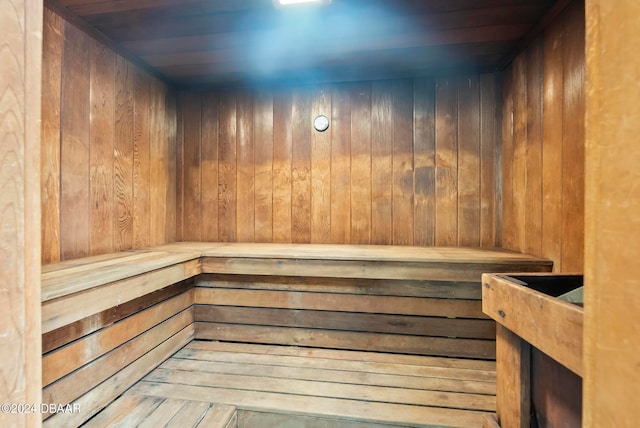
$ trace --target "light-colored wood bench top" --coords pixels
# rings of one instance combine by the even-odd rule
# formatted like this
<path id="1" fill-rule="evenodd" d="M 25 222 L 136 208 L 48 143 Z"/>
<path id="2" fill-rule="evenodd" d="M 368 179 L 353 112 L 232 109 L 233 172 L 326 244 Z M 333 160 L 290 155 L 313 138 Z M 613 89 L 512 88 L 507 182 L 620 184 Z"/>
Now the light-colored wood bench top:
<path id="1" fill-rule="evenodd" d="M 479 281 L 481 272 L 491 272 L 491 266 L 500 266 L 499 271 L 528 271 L 543 268 L 551 269 L 552 261 L 501 249 L 438 247 L 412 247 L 356 245 L 287 244 L 230 243 L 181 242 L 150 248 L 78 259 L 42 266 L 42 298 L 43 302 L 186 262 L 203 259 L 203 268 L 190 271 L 194 275 L 201 273 L 219 273 L 294 276 L 345 277 L 349 278 L 470 280 Z M 468 271 L 454 277 L 448 271 L 460 269 Z"/>
<path id="2" fill-rule="evenodd" d="M 99 286 L 189 261 L 196 260 L 201 256 L 196 252 L 168 252 L 139 250 L 84 258 L 43 266 L 41 278 L 41 298 L 43 302 Z"/>
<path id="3" fill-rule="evenodd" d="M 427 247 L 371 245 L 292 244 L 268 243 L 217 243 L 195 242 L 182 242 L 153 247 L 154 250 L 171 252 L 175 251 L 198 252 L 204 257 L 265 258 L 311 260 L 326 260 L 400 262 L 439 263 L 444 262 L 454 264 L 485 263 L 512 263 L 518 265 L 529 264 L 538 265 L 553 265 L 550 260 L 540 258 L 499 248 L 441 247 Z"/>

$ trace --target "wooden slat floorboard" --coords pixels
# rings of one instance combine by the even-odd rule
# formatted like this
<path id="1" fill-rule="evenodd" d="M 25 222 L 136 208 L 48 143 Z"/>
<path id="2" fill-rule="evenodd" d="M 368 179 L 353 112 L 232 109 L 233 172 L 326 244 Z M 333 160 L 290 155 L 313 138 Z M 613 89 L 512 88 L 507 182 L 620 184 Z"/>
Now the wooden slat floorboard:
<path id="1" fill-rule="evenodd" d="M 91 421 L 95 427 L 97 421 L 106 420 L 118 423 L 125 419 L 112 420 L 110 416 L 125 407 L 137 418 L 144 414 L 144 426 L 166 426 L 189 419 L 189 426 L 235 426 L 236 417 L 239 428 L 258 420 L 276 424 L 310 423 L 312 427 L 423 426 L 480 427 L 484 415 L 495 412 L 495 362 L 448 358 L 409 356 L 366 352 L 313 349 L 283 346 L 249 345 L 195 340 L 167 360 Z M 143 420 L 127 416 L 127 422 L 135 426 Z M 135 410 L 131 410 L 131 403 L 138 403 Z"/>

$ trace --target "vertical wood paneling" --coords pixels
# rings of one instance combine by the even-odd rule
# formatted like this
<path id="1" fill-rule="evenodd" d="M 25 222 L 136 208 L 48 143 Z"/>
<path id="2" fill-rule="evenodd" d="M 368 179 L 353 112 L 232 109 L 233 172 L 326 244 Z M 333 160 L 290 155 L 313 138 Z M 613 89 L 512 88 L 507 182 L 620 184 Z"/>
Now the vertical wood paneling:
<path id="1" fill-rule="evenodd" d="M 582 2 L 574 1 L 565 14 L 565 37 L 563 41 L 563 80 L 564 84 L 563 93 L 563 149 L 562 164 L 563 174 L 562 178 L 563 198 L 562 255 L 562 265 L 564 271 L 581 272 L 583 268 L 584 224 L 584 164 L 585 160 L 584 149 L 584 119 L 585 111 L 584 90 L 585 74 L 584 39 L 585 35 L 584 18 L 584 6 Z"/>
<path id="2" fill-rule="evenodd" d="M 254 138 L 253 131 L 254 127 L 253 108 L 253 100 L 249 93 L 242 91 L 237 97 L 236 138 L 237 160 L 237 203 L 236 207 L 237 219 L 237 240 L 241 242 L 253 242 L 255 238 L 254 228 L 255 226 L 255 192 L 254 183 L 255 171 L 254 148 Z"/>
<path id="3" fill-rule="evenodd" d="M 90 44 L 91 50 L 91 66 L 90 70 L 91 82 L 90 149 L 90 205 L 91 209 L 90 226 L 90 254 L 101 254 L 111 252 L 114 245 L 113 234 L 114 223 L 113 218 L 114 209 L 113 202 L 114 188 L 112 180 L 114 165 L 114 135 L 113 131 L 114 117 L 115 53 L 91 38 Z"/>
<path id="4" fill-rule="evenodd" d="M 392 177 L 393 95 L 391 82 L 372 82 L 372 173 L 372 211 L 372 235 L 371 244 L 392 244 L 392 200 L 393 196 Z"/>
<path id="5" fill-rule="evenodd" d="M 523 251 L 538 256 L 542 255 L 542 142 L 543 124 L 542 95 L 543 49 L 542 40 L 538 39 L 530 48 L 527 55 L 527 128 L 526 151 L 526 185 L 525 222 L 525 246 Z"/>
<path id="6" fill-rule="evenodd" d="M 485 247 L 500 246 L 501 242 L 498 236 L 498 214 L 501 208 L 499 204 L 499 177 L 498 173 L 500 164 L 499 141 L 500 136 L 497 126 L 497 89 L 499 84 L 495 74 L 482 74 L 480 84 L 480 175 L 480 246 Z"/>
<path id="7" fill-rule="evenodd" d="M 332 96 L 332 116 L 331 120 L 333 125 L 332 138 L 331 189 L 331 242 L 351 243 L 350 233 L 351 217 L 351 190 L 350 186 L 351 172 L 350 154 L 351 148 L 351 100 L 349 88 L 346 84 L 334 85 Z"/>
<path id="8" fill-rule="evenodd" d="M 201 106 L 202 110 L 201 115 L 202 120 L 201 145 L 201 183 L 202 187 L 201 202 L 201 236 L 202 240 L 214 242 L 218 240 L 218 130 L 218 97 L 213 92 L 202 96 Z"/>
<path id="9" fill-rule="evenodd" d="M 282 90 L 274 94 L 274 103 L 273 112 L 274 116 L 273 167 L 273 242 L 291 242 L 291 205 L 292 201 L 291 196 L 292 143 L 292 90 Z"/>
<path id="10" fill-rule="evenodd" d="M 165 230 L 164 217 L 165 214 L 162 208 L 166 203 L 166 193 L 161 191 L 161 187 L 163 184 L 168 187 L 167 179 L 168 173 L 168 164 L 164 165 L 168 153 L 160 144 L 161 139 L 160 132 L 160 127 L 164 125 L 161 120 L 160 116 L 160 106 L 161 100 L 159 84 L 155 79 L 150 82 L 150 110 L 149 114 L 150 142 L 150 161 L 149 170 L 151 186 L 150 187 L 150 198 L 151 202 L 150 211 L 150 245 L 157 245 L 162 242 Z"/>
<path id="11" fill-rule="evenodd" d="M 371 240 L 371 203 L 372 199 L 371 188 L 372 173 L 371 168 L 371 87 L 369 83 L 351 85 L 351 104 L 352 108 L 351 117 L 351 226 L 351 242 L 355 244 L 369 244 Z"/>
<path id="12" fill-rule="evenodd" d="M 514 119 L 513 126 L 513 156 L 511 161 L 513 165 L 512 174 L 513 198 L 513 217 L 514 221 L 513 238 L 515 245 L 513 249 L 521 252 L 525 252 L 526 208 L 527 150 L 527 65 L 527 55 L 521 55 L 514 61 L 513 70 L 513 94 L 514 99 L 513 114 Z"/>
<path id="13" fill-rule="evenodd" d="M 261 91 L 256 94 L 254 102 L 254 134 L 255 144 L 254 148 L 255 166 L 255 242 L 272 242 L 273 236 L 273 149 L 274 145 L 273 132 L 273 96 L 271 92 Z"/>
<path id="14" fill-rule="evenodd" d="M 513 77 L 513 86 L 506 78 L 504 83 L 503 148 L 503 246 L 510 249 L 527 252 L 553 259 L 555 272 L 582 272 L 584 237 L 584 93 L 585 76 L 584 43 L 584 8 L 582 2 L 574 1 L 562 14 L 527 50 L 519 55 L 506 73 Z M 514 124 L 512 129 L 506 111 L 514 103 Z"/>
<path id="15" fill-rule="evenodd" d="M 176 237 L 176 112 L 175 103 L 167 87 L 49 10 L 45 8 L 43 43 L 43 91 L 42 132 L 41 189 L 42 261 L 46 263 L 88 255 L 92 255 L 169 242 Z"/>
<path id="16" fill-rule="evenodd" d="M 90 95 L 89 74 L 86 69 L 89 62 L 89 40 L 75 27 L 69 25 L 65 27 L 64 50 L 65 72 L 62 76 L 61 139 L 61 191 L 60 210 L 61 256 L 65 259 L 90 255 L 89 196 L 89 129 Z"/>
<path id="17" fill-rule="evenodd" d="M 181 93 L 176 99 L 177 108 L 176 121 L 176 161 L 179 168 L 179 172 L 176 177 L 176 183 L 177 187 L 176 192 L 176 238 L 179 242 L 184 240 L 185 209 L 184 203 L 185 195 L 189 190 L 185 187 L 184 180 L 185 167 L 184 162 L 184 148 L 186 144 L 193 144 L 193 142 L 185 141 L 184 135 L 185 111 L 186 109 L 187 95 Z"/>
<path id="18" fill-rule="evenodd" d="M 151 100 L 150 95 L 150 81 L 139 68 L 134 68 L 134 129 L 133 152 L 133 221 L 134 247 L 138 248 L 148 246 L 150 242 L 150 229 L 149 214 L 151 209 L 150 190 L 150 149 L 149 120 Z"/>
<path id="19" fill-rule="evenodd" d="M 458 88 L 458 240 L 457 244 L 461 246 L 480 246 L 480 240 L 480 155 L 480 89 L 478 77 L 474 76 L 460 80 Z"/>
<path id="20" fill-rule="evenodd" d="M 414 194 L 413 171 L 413 90 L 412 81 L 406 80 L 393 82 L 393 108 L 394 112 L 393 123 L 393 160 L 392 164 L 393 172 L 393 206 L 392 210 L 393 226 L 393 245 L 413 245 L 413 216 Z"/>
<path id="21" fill-rule="evenodd" d="M 165 85 L 161 85 L 162 95 L 162 101 L 160 104 L 160 111 L 161 123 L 159 137 L 162 150 L 167 153 L 167 183 L 164 187 L 162 183 L 152 182 L 152 186 L 158 186 L 166 192 L 166 204 L 160 208 L 165 212 L 165 234 L 164 238 L 160 243 L 168 243 L 177 241 L 177 232 L 176 228 L 177 220 L 177 180 L 178 175 L 177 158 L 178 154 L 177 149 L 177 110 L 176 99 L 172 93 Z M 154 204 L 158 204 L 162 202 L 153 200 Z"/>
<path id="22" fill-rule="evenodd" d="M 133 147 L 132 143 L 133 137 L 133 110 L 134 110 L 132 65 L 123 58 L 117 54 L 116 61 L 115 149 L 114 154 L 114 194 L 115 200 L 114 229 L 115 239 L 114 246 L 116 251 L 122 251 L 133 247 Z"/>
<path id="23" fill-rule="evenodd" d="M 324 133 L 312 130 L 311 139 L 311 243 L 331 243 L 331 187 L 330 183 L 331 173 L 331 155 L 332 123 Z M 331 119 L 331 91 L 326 85 L 312 90 L 312 96 L 311 117 L 314 118 L 321 114 Z"/>
<path id="24" fill-rule="evenodd" d="M 42 2 L 9 1 L 0 2 L 0 26 L 4 33 L 0 50 L 0 189 L 0 276 L 3 280 L 1 297 L 2 309 L 0 316 L 0 358 L 2 362 L 0 369 L 0 398 L 3 403 L 38 403 L 42 401 L 40 302 L 40 271 L 39 264 L 40 242 L 40 207 L 38 190 L 40 186 L 40 148 L 42 33 Z M 40 427 L 41 415 L 37 412 L 0 412 L 0 426 L 13 427 Z"/>
<path id="25" fill-rule="evenodd" d="M 503 104 L 502 115 L 502 206 L 503 210 L 502 223 L 502 242 L 504 247 L 510 249 L 515 248 L 515 235 L 514 231 L 515 225 L 513 203 L 513 134 L 514 121 L 513 108 L 514 104 L 513 91 L 513 74 L 510 68 L 503 73 L 503 83 L 504 87 L 502 103 Z"/>
<path id="26" fill-rule="evenodd" d="M 457 242 L 457 222 L 458 218 L 457 205 L 457 170 L 458 166 L 457 151 L 458 142 L 457 133 L 457 85 L 450 79 L 439 78 L 436 82 L 436 185 L 435 193 L 436 199 L 436 226 L 435 245 L 440 246 L 455 246 Z"/>
<path id="27" fill-rule="evenodd" d="M 415 195 L 414 212 L 414 244 L 420 246 L 433 246 L 435 237 L 435 83 L 433 79 L 423 78 L 414 81 L 414 140 L 413 144 L 414 158 L 414 191 Z"/>
<path id="28" fill-rule="evenodd" d="M 562 194 L 562 145 L 563 123 L 563 66 L 562 62 L 563 42 L 563 27 L 557 24 L 549 29 L 544 38 L 543 55 L 543 115 L 543 195 L 542 254 L 554 261 L 554 272 L 562 272 Z"/>
<path id="29" fill-rule="evenodd" d="M 216 222 L 219 240 L 259 242 L 308 242 L 413 245 L 481 245 L 497 244 L 500 216 L 491 211 L 500 206 L 497 171 L 499 140 L 496 121 L 500 115 L 496 100 L 499 88 L 497 74 L 454 78 L 343 83 L 313 87 L 280 87 L 180 95 L 182 107 L 179 117 L 186 123 L 177 127 L 184 149 L 180 177 L 188 177 L 187 168 L 196 168 L 202 183 L 201 191 L 200 224 L 203 230 Z M 321 133 L 312 129 L 312 119 L 319 114 L 330 115 L 330 128 Z M 185 184 L 179 192 L 185 201 L 184 226 L 186 236 L 190 213 L 186 212 L 189 199 L 197 192 Z M 203 161 L 199 164 L 188 161 L 190 153 L 201 153 Z M 218 139 L 218 158 L 204 154 L 212 149 Z M 217 178 L 219 194 L 209 196 Z M 218 218 L 206 211 L 217 204 Z M 231 201 L 236 212 L 230 215 L 227 208 Z"/>
<path id="30" fill-rule="evenodd" d="M 197 94 L 190 94 L 186 100 L 184 114 L 186 119 L 184 125 L 184 139 L 191 143 L 184 146 L 184 186 L 190 191 L 184 195 L 184 208 L 185 212 L 184 229 L 184 239 L 187 241 L 193 240 L 198 242 L 201 238 L 201 225 L 202 217 L 200 209 L 201 207 L 201 193 L 202 189 L 201 180 L 201 97 Z"/>
<path id="31" fill-rule="evenodd" d="M 292 233 L 292 242 L 305 243 L 310 242 L 311 230 L 311 200 L 310 196 L 311 182 L 310 172 L 311 166 L 311 119 L 310 115 L 311 101 L 309 89 L 305 88 L 295 92 L 293 100 L 292 119 Z"/>
<path id="32" fill-rule="evenodd" d="M 220 94 L 219 107 L 219 143 L 218 191 L 218 238 L 224 242 L 234 242 L 237 238 L 237 223 L 236 214 L 237 192 L 237 155 L 236 142 L 237 122 L 236 95 L 229 92 L 224 92 Z"/>
<path id="33" fill-rule="evenodd" d="M 60 144 L 62 62 L 65 21 L 57 15 L 45 8 L 44 13 L 43 44 L 42 77 L 42 99 L 47 100 L 42 109 L 41 180 L 41 259 L 44 264 L 60 261 Z"/>

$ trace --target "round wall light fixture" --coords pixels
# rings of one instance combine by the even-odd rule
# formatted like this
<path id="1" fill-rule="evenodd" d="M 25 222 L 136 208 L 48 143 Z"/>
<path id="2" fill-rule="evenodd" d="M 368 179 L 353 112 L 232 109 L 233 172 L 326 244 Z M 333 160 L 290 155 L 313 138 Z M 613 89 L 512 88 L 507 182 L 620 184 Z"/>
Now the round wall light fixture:
<path id="1" fill-rule="evenodd" d="M 324 115 L 319 115 L 314 119 L 313 124 L 314 128 L 319 132 L 323 132 L 327 130 L 329 127 L 329 119 Z"/>

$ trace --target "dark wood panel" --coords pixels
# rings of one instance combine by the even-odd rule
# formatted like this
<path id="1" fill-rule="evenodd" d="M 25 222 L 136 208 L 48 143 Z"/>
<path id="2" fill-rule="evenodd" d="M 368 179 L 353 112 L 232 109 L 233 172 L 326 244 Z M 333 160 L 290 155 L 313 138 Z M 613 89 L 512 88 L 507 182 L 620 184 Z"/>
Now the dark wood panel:
<path id="1" fill-rule="evenodd" d="M 201 97 L 197 94 L 190 94 L 185 100 L 184 110 L 182 112 L 184 119 L 184 137 L 186 141 L 193 141 L 195 144 L 185 145 L 183 151 L 183 175 L 184 185 L 189 191 L 184 193 L 184 213 L 185 211 L 183 239 L 188 240 L 201 240 L 201 195 L 202 191 L 201 176 L 201 133 L 202 129 L 201 106 Z"/>
<path id="2" fill-rule="evenodd" d="M 187 122 L 191 116 L 194 123 L 186 124 L 180 138 L 184 154 L 209 152 L 218 140 L 220 155 L 192 171 L 204 183 L 218 183 L 219 196 L 211 196 L 214 186 L 202 185 L 199 208 L 195 205 L 179 224 L 186 225 L 189 216 L 201 216 L 200 224 L 217 223 L 218 235 L 229 241 L 272 242 L 361 243 L 410 245 L 419 238 L 418 245 L 480 245 L 480 233 L 486 245 L 496 245 L 500 217 L 493 212 L 499 205 L 497 169 L 498 125 L 500 110 L 496 101 L 499 79 L 497 75 L 489 74 L 437 80 L 428 78 L 409 80 L 347 83 L 306 87 L 291 86 L 182 95 L 185 105 L 180 116 Z M 231 192 L 244 202 L 236 202 L 238 222 L 222 219 L 229 203 L 222 197 Z M 312 129 L 312 119 L 319 114 L 330 115 L 330 128 L 321 133 Z M 225 140 L 243 150 L 222 160 Z M 179 193 L 186 202 L 199 190 L 190 188 L 185 181 Z M 243 131 L 227 136 L 221 126 L 224 116 L 228 127 Z M 202 99 L 217 103 L 217 113 L 206 111 Z M 199 209 L 212 211 L 217 206 L 219 216 L 194 213 Z M 222 101 L 240 98 L 247 108 Z M 233 179 L 242 180 L 233 189 L 226 183 Z M 212 134 L 210 143 L 205 143 L 201 135 Z M 252 120 L 240 116 L 240 110 L 251 116 Z M 182 165 L 182 178 L 190 166 Z"/>
<path id="3" fill-rule="evenodd" d="M 457 244 L 463 246 L 480 246 L 480 204 L 481 190 L 480 163 L 481 159 L 480 148 L 480 113 L 481 109 L 480 100 L 480 90 L 479 77 L 475 76 L 460 80 L 458 88 L 458 204 L 458 231 Z"/>
<path id="4" fill-rule="evenodd" d="M 501 196 L 500 192 L 502 183 L 500 174 L 501 156 L 500 150 L 501 146 L 501 134 L 498 124 L 502 113 L 499 105 L 502 101 L 500 97 L 500 81 L 496 74 L 482 74 L 480 84 L 480 175 L 480 246 L 486 247 L 501 246 L 500 220 L 501 216 Z"/>
<path id="5" fill-rule="evenodd" d="M 504 85 L 505 113 L 503 117 L 503 247 L 526 252 L 553 259 L 556 272 L 579 272 L 583 270 L 584 216 L 584 100 L 585 96 L 584 25 L 584 10 L 580 1 L 574 1 L 539 38 L 534 40 L 529 48 L 515 59 L 514 63 L 505 73 L 513 79 L 513 85 L 506 80 Z M 514 116 L 508 116 L 511 108 Z"/>
<path id="6" fill-rule="evenodd" d="M 88 255 L 94 255 L 167 242 L 175 238 L 176 198 L 175 104 L 167 87 L 102 44 L 49 10 L 45 8 L 43 51 L 44 68 L 43 93 L 43 155 L 41 160 L 42 180 L 41 187 L 42 261 L 46 263 Z M 60 252 L 61 245 L 67 250 Z"/>
<path id="7" fill-rule="evenodd" d="M 372 161 L 371 152 L 371 85 L 367 82 L 350 85 L 351 97 L 351 179 L 351 228 L 350 232 L 352 244 L 369 244 L 371 240 L 371 188 L 372 174 L 371 165 Z"/>
<path id="8" fill-rule="evenodd" d="M 253 242 L 255 238 L 255 196 L 254 123 L 254 113 L 253 98 L 246 90 L 238 93 L 236 100 L 236 178 L 237 182 L 236 213 L 236 238 L 238 242 Z"/>
<path id="9" fill-rule="evenodd" d="M 527 109 L 526 174 L 526 184 L 525 221 L 524 252 L 540 256 L 542 252 L 542 220 L 543 216 L 542 205 L 542 178 L 543 174 L 542 165 L 542 146 L 543 106 L 542 102 L 543 50 L 543 40 L 538 38 L 529 49 L 527 55 L 527 91 L 526 95 Z"/>
<path id="10" fill-rule="evenodd" d="M 458 240 L 457 231 L 458 210 L 457 203 L 458 184 L 457 179 L 458 159 L 457 154 L 458 146 L 457 123 L 458 119 L 457 102 L 457 87 L 455 79 L 439 78 L 436 82 L 436 121 L 435 125 L 436 143 L 436 187 L 435 191 L 436 203 L 436 228 L 435 245 L 440 246 L 456 245 Z"/>
<path id="11" fill-rule="evenodd" d="M 91 233 L 90 242 L 92 255 L 111 252 L 114 245 L 113 222 L 114 205 L 113 188 L 112 178 L 114 166 L 114 136 L 113 129 L 115 109 L 115 54 L 110 49 L 91 39 L 91 67 L 90 71 L 91 81 L 90 154 L 90 181 Z"/>
<path id="12" fill-rule="evenodd" d="M 329 243 L 331 239 L 331 160 L 332 128 L 331 123 L 329 128 L 324 132 L 312 132 L 311 141 L 311 243 Z M 329 86 L 320 86 L 312 90 L 312 96 L 311 117 L 314 118 L 321 114 L 330 119 L 332 108 L 332 95 Z"/>
<path id="13" fill-rule="evenodd" d="M 273 94 L 268 91 L 261 91 L 256 94 L 254 102 L 254 138 L 257 143 L 254 148 L 255 164 L 255 242 L 271 242 L 273 238 L 273 171 L 274 119 Z"/>
<path id="14" fill-rule="evenodd" d="M 273 130 L 274 134 L 273 141 L 273 242 L 291 242 L 292 231 L 291 224 L 292 219 L 291 212 L 292 197 L 291 188 L 292 154 L 292 110 L 293 106 L 292 91 L 288 89 L 275 92 L 273 98 Z"/>
<path id="15" fill-rule="evenodd" d="M 116 200 L 114 210 L 114 244 L 116 252 L 133 248 L 133 148 L 132 144 L 133 138 L 134 89 L 133 84 L 133 65 L 129 63 L 122 57 L 118 55 L 116 59 L 116 96 L 115 115 L 114 184 L 114 196 Z"/>
<path id="16" fill-rule="evenodd" d="M 201 197 L 201 240 L 214 242 L 218 240 L 218 159 L 219 154 L 218 150 L 219 134 L 219 100 L 216 93 L 202 94 L 201 107 L 202 108 L 201 115 L 201 133 L 200 137 L 201 147 L 201 161 L 200 165 L 201 169 L 201 184 L 202 188 Z"/>
<path id="17" fill-rule="evenodd" d="M 292 116 L 292 168 L 291 172 L 292 224 L 292 242 L 303 243 L 309 243 L 311 236 L 311 178 L 310 174 L 311 166 L 311 135 L 312 131 L 310 126 L 311 120 L 311 95 L 309 89 L 305 88 L 294 93 Z"/>
<path id="18" fill-rule="evenodd" d="M 133 148 L 133 245 L 136 249 L 150 245 L 150 227 L 149 214 L 151 209 L 150 188 L 150 108 L 151 104 L 150 79 L 137 66 L 134 70 L 134 125 Z"/>
<path id="19" fill-rule="evenodd" d="M 237 191 L 237 172 L 236 168 L 237 160 L 236 134 L 237 130 L 237 106 L 235 94 L 225 92 L 220 95 L 219 106 L 219 138 L 218 190 L 218 217 L 219 221 L 218 230 L 218 236 L 221 241 L 235 241 L 237 237 L 236 225 L 237 221 L 236 215 Z M 185 147 L 198 142 L 191 143 L 185 134 Z M 186 187 L 184 194 L 188 194 L 190 188 Z M 186 116 L 185 120 L 190 119 Z"/>
<path id="20" fill-rule="evenodd" d="M 351 145 L 351 99 L 348 84 L 340 84 L 333 87 L 332 98 L 332 112 L 331 116 L 332 134 L 331 169 L 331 242 L 351 243 L 350 233 L 351 217 L 351 188 L 350 184 L 351 176 L 351 161 L 350 157 Z"/>
<path id="21" fill-rule="evenodd" d="M 543 113 L 543 139 L 542 143 L 543 157 L 543 195 L 542 254 L 554 261 L 554 272 L 562 272 L 562 172 L 563 103 L 563 66 L 562 62 L 564 26 L 556 25 L 549 29 L 544 38 L 543 67 Z"/>
<path id="22" fill-rule="evenodd" d="M 372 239 L 371 244 L 392 244 L 392 200 L 393 194 L 392 165 L 393 96 L 391 82 L 372 82 Z"/>
<path id="23" fill-rule="evenodd" d="M 44 12 L 42 78 L 42 99 L 47 101 L 42 104 L 41 167 L 41 258 L 43 263 L 52 263 L 60 260 L 60 162 L 61 98 L 63 47 L 65 20 L 45 8 Z"/>
<path id="24" fill-rule="evenodd" d="M 393 145 L 392 149 L 393 159 L 392 165 L 393 197 L 392 217 L 393 221 L 393 245 L 413 245 L 414 206 L 413 147 L 413 88 L 412 81 L 403 80 L 393 82 Z"/>
<path id="25" fill-rule="evenodd" d="M 435 84 L 433 79 L 423 78 L 414 81 L 414 187 L 415 191 L 414 212 L 414 245 L 423 246 L 433 246 L 435 241 L 435 157 L 436 153 L 435 144 Z"/>
<path id="26" fill-rule="evenodd" d="M 565 13 L 565 29 L 563 43 L 563 81 L 564 85 L 563 96 L 563 151 L 562 164 L 563 212 L 562 235 L 562 262 L 563 270 L 569 272 L 579 272 L 583 271 L 584 225 L 585 142 L 584 131 L 585 105 L 585 60 L 584 39 L 585 35 L 584 14 L 584 3 L 575 0 Z"/>
<path id="27" fill-rule="evenodd" d="M 70 25 L 65 26 L 63 58 L 65 62 L 64 71 L 62 75 L 61 137 L 60 146 L 61 175 L 60 180 L 60 234 L 61 258 L 66 259 L 87 256 L 90 252 L 90 240 L 89 166 L 90 162 L 89 145 L 90 79 L 84 68 L 89 64 L 89 39 L 80 30 Z"/>

